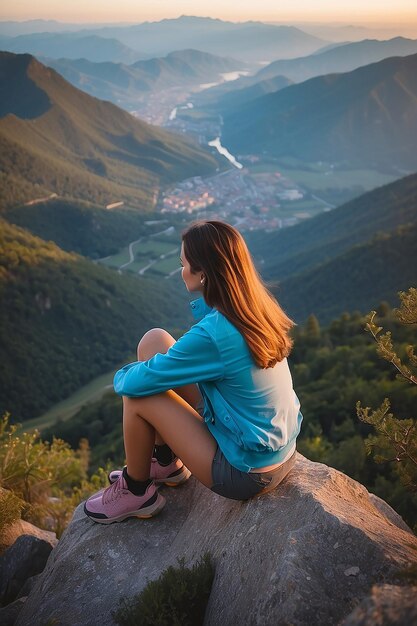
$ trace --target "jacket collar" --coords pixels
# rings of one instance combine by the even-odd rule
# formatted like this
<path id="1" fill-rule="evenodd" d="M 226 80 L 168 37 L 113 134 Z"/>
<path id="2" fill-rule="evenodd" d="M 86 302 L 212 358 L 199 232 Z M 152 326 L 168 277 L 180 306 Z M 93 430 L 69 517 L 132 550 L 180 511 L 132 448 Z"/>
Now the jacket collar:
<path id="1" fill-rule="evenodd" d="M 200 320 L 213 310 L 205 301 L 203 297 L 197 299 L 190 302 L 191 311 L 194 318 L 198 321 Z"/>

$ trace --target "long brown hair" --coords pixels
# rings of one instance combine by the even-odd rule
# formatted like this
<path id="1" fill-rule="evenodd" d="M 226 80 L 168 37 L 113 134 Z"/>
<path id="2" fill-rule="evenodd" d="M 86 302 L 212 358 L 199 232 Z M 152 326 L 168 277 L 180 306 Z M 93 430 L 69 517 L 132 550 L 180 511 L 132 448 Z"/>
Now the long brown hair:
<path id="1" fill-rule="evenodd" d="M 242 334 L 257 365 L 262 368 L 272 367 L 289 354 L 293 343 L 288 334 L 294 323 L 287 316 L 263 283 L 255 268 L 244 239 L 236 229 L 224 222 L 207 220 L 193 223 L 182 235 L 185 256 L 189 263 L 193 273 L 203 272 L 205 278 L 203 293 L 206 303 L 223 314 Z"/>

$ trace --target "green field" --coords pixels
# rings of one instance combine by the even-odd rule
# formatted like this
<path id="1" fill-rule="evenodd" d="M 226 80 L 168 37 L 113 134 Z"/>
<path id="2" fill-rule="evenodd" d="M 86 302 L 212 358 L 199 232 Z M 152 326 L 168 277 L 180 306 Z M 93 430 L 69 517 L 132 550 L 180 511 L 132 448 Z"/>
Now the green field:
<path id="1" fill-rule="evenodd" d="M 211 121 L 218 122 L 219 118 L 219 114 L 207 112 L 201 109 L 188 109 L 190 108 L 185 109 L 177 108 L 177 118 L 194 121 Z"/>
<path id="2" fill-rule="evenodd" d="M 119 267 L 129 261 L 129 255 L 128 248 L 125 248 L 115 255 L 110 256 L 99 260 L 99 263 L 103 264 L 110 267 Z"/>
<path id="3" fill-rule="evenodd" d="M 150 261 L 148 257 L 144 257 L 144 258 L 136 260 L 131 263 L 124 268 L 123 269 L 130 272 L 137 273 L 143 268 L 148 265 Z"/>
<path id="4" fill-rule="evenodd" d="M 313 172 L 302 170 L 283 169 L 282 167 L 281 171 L 283 175 L 314 192 L 322 192 L 332 188 L 343 189 L 347 189 L 361 187 L 365 192 L 393 181 L 398 177 L 391 175 L 385 174 L 372 170 L 352 170 L 346 171 L 328 170 L 325 172 Z"/>
<path id="5" fill-rule="evenodd" d="M 396 180 L 398 176 L 369 169 L 341 169 L 336 165 L 323 162 L 305 163 L 289 157 L 279 159 L 279 161 L 268 161 L 264 163 L 258 163 L 248 167 L 252 173 L 278 172 L 313 193 L 320 193 L 327 192 L 332 189 L 343 190 L 356 190 L 364 192 Z"/>
<path id="6" fill-rule="evenodd" d="M 171 255 L 152 266 L 149 270 L 150 273 L 155 273 L 167 275 L 179 267 L 180 263 L 179 264 L 179 249 L 178 253 Z"/>
<path id="7" fill-rule="evenodd" d="M 135 255 L 145 255 L 150 258 L 159 256 L 162 254 L 166 254 L 172 251 L 176 246 L 170 242 L 161 241 L 156 239 L 149 238 L 148 240 L 141 242 L 135 247 L 134 251 Z"/>
<path id="8" fill-rule="evenodd" d="M 155 274 L 168 274 L 178 267 L 180 250 L 179 241 L 171 237 L 167 240 L 149 237 L 134 244 L 132 249 L 135 259 L 132 263 L 129 263 L 130 256 L 128 246 L 114 255 L 99 261 L 108 267 L 119 268 L 128 263 L 124 269 L 136 273 L 149 264 L 151 261 L 156 260 L 163 255 L 163 258 L 159 260 L 147 271 L 151 272 L 153 269 Z"/>
<path id="9" fill-rule="evenodd" d="M 42 430 L 52 425 L 59 419 L 65 421 L 69 419 L 84 405 L 90 402 L 97 400 L 112 387 L 113 376 L 117 368 L 95 379 L 72 394 L 71 396 L 55 405 L 40 417 L 23 422 L 24 429 L 27 431 L 34 429 Z"/>

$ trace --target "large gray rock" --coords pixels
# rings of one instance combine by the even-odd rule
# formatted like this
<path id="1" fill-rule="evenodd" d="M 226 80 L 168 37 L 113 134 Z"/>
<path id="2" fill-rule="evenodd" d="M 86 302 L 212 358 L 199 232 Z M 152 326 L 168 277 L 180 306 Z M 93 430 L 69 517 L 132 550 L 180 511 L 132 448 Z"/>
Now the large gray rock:
<path id="1" fill-rule="evenodd" d="M 392 511 L 391 519 L 374 506 L 365 488 L 341 473 L 324 465 L 311 462 L 299 455 L 294 470 L 274 492 L 244 503 L 227 500 L 211 492 L 193 479 L 177 490 L 166 488 L 167 505 L 159 517 L 149 520 L 131 519 L 120 524 L 101 526 L 86 518 L 80 505 L 26 602 L 17 622 L 17 626 L 40 626 L 50 619 L 56 619 L 60 626 L 113 625 L 112 611 L 117 608 L 119 598 L 135 594 L 170 565 L 176 565 L 178 558 L 185 557 L 186 564 L 191 564 L 207 551 L 211 552 L 216 566 L 216 573 L 205 621 L 206 626 L 251 625 L 333 625 L 347 617 L 378 582 L 393 583 L 397 571 L 411 562 L 417 562 L 417 539 Z"/>
<path id="2" fill-rule="evenodd" d="M 29 578 L 43 571 L 44 567 L 53 548 L 49 542 L 30 535 L 21 535 L 0 557 L 0 606 L 4 606 L 16 599 L 19 592 L 27 580 Z"/>

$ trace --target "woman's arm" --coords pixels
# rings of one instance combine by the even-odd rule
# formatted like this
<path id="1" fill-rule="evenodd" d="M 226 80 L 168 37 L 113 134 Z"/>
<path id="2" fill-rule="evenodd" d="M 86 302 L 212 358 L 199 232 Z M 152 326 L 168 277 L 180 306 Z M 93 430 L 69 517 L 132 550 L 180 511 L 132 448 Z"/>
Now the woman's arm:
<path id="1" fill-rule="evenodd" d="M 147 361 L 130 363 L 115 373 L 114 387 L 116 394 L 132 397 L 139 397 L 152 395 L 189 384 L 212 380 L 217 380 L 223 377 L 224 369 L 217 346 L 206 331 L 198 325 L 195 325 L 184 335 L 164 354 L 157 354 Z"/>

